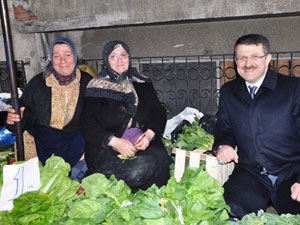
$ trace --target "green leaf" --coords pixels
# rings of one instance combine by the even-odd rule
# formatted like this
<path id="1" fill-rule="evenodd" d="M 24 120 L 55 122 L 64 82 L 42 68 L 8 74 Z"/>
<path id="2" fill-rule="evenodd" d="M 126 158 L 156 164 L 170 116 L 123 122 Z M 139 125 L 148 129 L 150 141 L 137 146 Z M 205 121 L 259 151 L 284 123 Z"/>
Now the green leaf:
<path id="1" fill-rule="evenodd" d="M 13 203 L 14 207 L 11 212 L 12 217 L 17 224 L 28 224 L 32 225 L 37 224 L 50 224 L 53 220 L 62 216 L 64 212 L 65 208 L 65 202 L 61 201 L 56 201 L 58 200 L 52 198 L 48 195 L 42 192 L 38 191 L 32 192 L 27 192 L 15 199 Z"/>
<path id="2" fill-rule="evenodd" d="M 98 210 L 100 208 L 104 206 L 104 203 L 101 202 L 96 200 L 90 199 L 92 198 L 86 199 L 82 199 L 78 198 L 70 204 L 68 205 L 69 209 L 67 213 L 67 215 L 71 218 L 93 218 Z"/>
<path id="3" fill-rule="evenodd" d="M 61 157 L 56 156 L 52 155 L 46 162 L 45 166 L 40 168 L 40 176 L 41 182 L 40 191 L 48 194 L 53 197 L 57 198 L 59 200 L 65 201 L 68 199 L 76 197 L 76 193 L 80 187 L 79 181 L 72 180 L 68 177 L 70 170 L 70 165 L 64 161 Z"/>
<path id="4" fill-rule="evenodd" d="M 72 218 L 66 217 L 62 217 L 57 220 L 56 220 L 52 223 L 50 224 L 53 225 L 96 225 L 96 224 L 92 219 L 88 218 Z"/>
<path id="5" fill-rule="evenodd" d="M 13 221 L 13 217 L 12 219 L 9 213 L 10 212 L 5 211 L 4 212 L 0 212 L 0 225 L 14 225 L 15 223 Z"/>
<path id="6" fill-rule="evenodd" d="M 146 224 L 144 225 L 175 225 L 170 218 L 166 217 L 162 217 L 164 218 L 154 219 L 145 219 L 142 221 Z"/>
<path id="7" fill-rule="evenodd" d="M 257 214 L 253 213 L 245 215 L 242 219 L 242 220 L 237 222 L 237 225 L 279 225 L 283 224 L 288 225 L 300 225 L 300 215 L 283 214 L 279 215 L 275 214 L 267 213 L 262 210 L 259 210 Z"/>
<path id="8" fill-rule="evenodd" d="M 168 205 L 168 214 L 170 217 L 179 221 L 181 213 L 185 224 L 225 224 L 228 217 L 229 206 L 225 202 L 223 196 L 224 191 L 220 183 L 215 179 L 209 176 L 210 175 L 201 168 L 186 168 L 186 169 L 180 182 L 176 182 L 174 177 L 170 178 L 166 187 L 166 197 L 168 200 L 167 207 Z"/>
<path id="9" fill-rule="evenodd" d="M 109 189 L 110 185 L 111 187 L 111 182 L 106 178 L 104 174 L 96 173 L 86 177 L 82 180 L 82 186 L 84 190 L 84 194 L 88 197 L 93 198 L 101 197 L 104 193 L 105 190 Z"/>
<path id="10" fill-rule="evenodd" d="M 140 207 L 138 211 L 139 215 L 144 218 L 151 219 L 157 219 L 165 216 L 166 214 L 159 205 L 159 203 L 152 201 L 148 199 L 144 199 L 144 200 L 140 205 Z"/>

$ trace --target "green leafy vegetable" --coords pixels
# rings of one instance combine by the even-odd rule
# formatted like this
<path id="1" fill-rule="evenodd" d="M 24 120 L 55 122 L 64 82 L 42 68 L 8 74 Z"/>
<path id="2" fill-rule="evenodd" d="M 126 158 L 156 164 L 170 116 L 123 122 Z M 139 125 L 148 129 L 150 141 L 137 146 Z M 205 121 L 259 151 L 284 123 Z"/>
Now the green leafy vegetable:
<path id="1" fill-rule="evenodd" d="M 88 218 L 74 218 L 64 217 L 59 218 L 61 219 L 55 220 L 56 221 L 50 224 L 53 225 L 96 225 L 96 223 L 92 220 L 94 219 Z"/>
<path id="2" fill-rule="evenodd" d="M 217 180 L 210 177 L 208 173 L 199 168 L 195 169 L 187 168 L 186 169 L 181 180 L 178 184 L 175 178 L 171 177 L 166 187 L 166 193 L 168 209 L 170 209 L 170 216 L 179 221 L 184 221 L 185 224 L 221 224 L 225 224 L 228 217 L 229 206 L 225 202 L 223 196 L 224 190 L 221 185 Z"/>
<path id="3" fill-rule="evenodd" d="M 40 168 L 40 173 L 41 185 L 39 190 L 50 195 L 51 196 L 64 201 L 70 198 L 77 197 L 76 193 L 80 187 L 80 185 L 78 181 L 71 180 L 68 176 L 71 169 L 69 164 L 64 161 L 61 157 L 53 156 L 46 161 L 46 165 Z"/>
<path id="4" fill-rule="evenodd" d="M 63 216 L 66 208 L 66 202 L 68 199 L 77 198 L 78 196 L 76 193 L 80 186 L 80 184 L 76 181 L 71 180 L 68 176 L 70 171 L 70 166 L 61 157 L 53 156 L 46 161 L 46 165 L 44 167 L 40 166 L 40 177 L 41 185 L 38 191 L 28 192 L 21 195 L 13 201 L 14 206 L 11 212 L 7 214 L 7 218 L 11 218 L 14 224 L 23 225 L 30 225 L 41 224 L 46 225 Z"/>
<path id="5" fill-rule="evenodd" d="M 173 175 L 165 186 L 159 187 L 153 185 L 145 191 L 141 190 L 133 194 L 127 184 L 122 180 L 117 180 L 115 176 L 111 176 L 108 180 L 103 174 L 98 173 L 85 177 L 82 181 L 83 194 L 79 195 L 75 194 L 79 187 L 79 183 L 71 180 L 68 176 L 70 168 L 61 158 L 53 156 L 47 161 L 46 166 L 41 167 L 41 187 L 39 191 L 33 192 L 28 192 L 18 197 L 14 202 L 14 209 L 9 213 L 0 213 L 0 219 L 6 222 L 6 224 L 28 225 L 41 224 L 45 225 L 49 224 L 56 225 L 64 224 L 69 225 L 79 225 L 83 224 L 92 225 L 98 224 L 111 225 L 126 225 L 130 224 L 147 225 L 170 225 L 193 224 L 211 225 L 227 224 L 229 207 L 225 202 L 223 196 L 223 189 L 218 181 L 209 176 L 202 168 L 195 169 L 187 168 L 180 182 L 177 182 Z"/>
<path id="6" fill-rule="evenodd" d="M 7 166 L 7 162 L 1 162 L 0 165 L 0 197 L 1 195 L 2 188 L 3 184 L 3 168 L 6 164 Z"/>
<path id="7" fill-rule="evenodd" d="M 13 218 L 11 218 L 11 216 L 9 212 L 5 211 L 4 212 L 0 212 L 0 225 L 15 225 L 14 221 L 13 223 Z"/>
<path id="8" fill-rule="evenodd" d="M 214 141 L 214 137 L 198 125 L 199 124 L 199 120 L 196 116 L 193 124 L 189 126 L 186 124 L 183 128 L 183 132 L 179 134 L 177 139 L 175 143 L 171 144 L 170 148 L 175 148 L 175 147 L 186 150 L 191 151 L 195 149 L 202 149 L 207 150 L 211 149 Z"/>
<path id="9" fill-rule="evenodd" d="M 278 215 L 276 214 L 267 213 L 262 210 L 259 210 L 257 214 L 253 213 L 246 215 L 242 218 L 242 220 L 237 222 L 237 225 L 283 225 L 281 224 L 288 225 L 300 225 L 300 214 L 297 215 L 285 214 Z"/>
<path id="10" fill-rule="evenodd" d="M 0 163 L 4 162 L 9 163 L 11 159 L 13 159 L 15 156 L 14 152 L 12 148 L 8 146 L 2 146 L 0 143 L 0 150 L 1 148 L 0 155 Z M 5 148 L 4 149 L 4 150 L 1 149 Z"/>
<path id="11" fill-rule="evenodd" d="M 14 200 L 14 207 L 11 212 L 11 216 L 17 224 L 23 225 L 28 224 L 32 225 L 37 224 L 48 224 L 54 220 L 54 219 L 62 216 L 64 212 L 65 208 L 65 203 L 62 201 L 57 201 L 53 198 L 46 194 L 39 191 L 35 191 L 33 192 L 29 192 L 25 193 Z"/>
<path id="12" fill-rule="evenodd" d="M 105 175 L 98 173 L 96 173 L 84 178 L 82 181 L 82 186 L 84 189 L 84 194 L 88 197 L 96 199 L 97 198 L 110 198 L 119 206 L 121 206 L 122 202 L 126 200 L 130 201 L 133 197 L 131 190 L 127 184 L 122 180 L 117 180 L 113 174 L 108 180 L 105 176 Z"/>
<path id="13" fill-rule="evenodd" d="M 100 223 L 109 220 L 116 221 L 116 217 L 122 217 L 122 216 L 128 220 L 129 219 L 129 215 L 124 206 L 129 203 L 130 206 L 133 195 L 128 185 L 122 180 L 118 180 L 112 175 L 109 180 L 102 174 L 96 173 L 86 177 L 82 181 L 82 187 L 84 190 L 83 194 L 78 198 L 67 201 L 67 208 L 66 212 L 69 218 L 73 219 L 76 218 L 91 218 L 96 223 Z M 114 215 L 118 212 L 118 216 Z M 123 219 L 117 218 L 122 221 Z"/>
<path id="14" fill-rule="evenodd" d="M 4 151 L 0 151 L 0 195 L 1 197 L 1 193 L 3 182 L 3 168 L 4 166 L 9 164 L 11 158 L 12 159 L 14 156 L 14 152 L 11 147 L 0 145 L 0 149 L 4 148 L 5 149 Z"/>
<path id="15" fill-rule="evenodd" d="M 130 156 L 126 157 L 121 154 L 118 154 L 117 157 L 123 160 L 123 162 L 126 160 L 131 160 L 137 158 L 137 156 L 135 155 Z"/>
<path id="16" fill-rule="evenodd" d="M 113 209 L 107 210 L 109 211 L 104 210 L 104 213 L 102 209 L 105 209 L 105 204 L 107 204 L 103 201 L 96 200 L 89 198 L 78 198 L 70 203 L 69 205 L 68 203 L 69 210 L 67 211 L 67 215 L 71 218 L 73 219 L 78 218 L 89 218 L 94 219 L 93 221 L 97 222 L 101 222 L 105 219 L 106 215 Z M 101 209 L 101 216 L 99 210 L 99 209 Z M 111 203 L 111 200 L 107 202 Z"/>

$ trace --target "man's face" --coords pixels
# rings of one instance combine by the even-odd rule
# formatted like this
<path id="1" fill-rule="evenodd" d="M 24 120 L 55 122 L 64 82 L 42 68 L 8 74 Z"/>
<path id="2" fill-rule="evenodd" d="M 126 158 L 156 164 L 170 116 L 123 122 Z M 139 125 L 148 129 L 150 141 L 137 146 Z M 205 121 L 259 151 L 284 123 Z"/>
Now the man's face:
<path id="1" fill-rule="evenodd" d="M 251 45 L 247 45 L 241 44 L 236 47 L 236 58 L 237 70 L 240 76 L 245 80 L 250 83 L 254 83 L 266 74 L 270 62 L 272 57 L 271 54 L 265 55 L 262 44 L 255 45 L 255 44 Z"/>

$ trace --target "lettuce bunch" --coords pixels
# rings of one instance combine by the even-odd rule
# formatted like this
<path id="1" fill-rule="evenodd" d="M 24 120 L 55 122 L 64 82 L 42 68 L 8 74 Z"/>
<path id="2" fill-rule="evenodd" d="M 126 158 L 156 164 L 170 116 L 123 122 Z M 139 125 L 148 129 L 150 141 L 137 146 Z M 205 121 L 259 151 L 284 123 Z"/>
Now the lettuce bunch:
<path id="1" fill-rule="evenodd" d="M 68 200 L 67 205 L 65 221 L 77 219 L 92 219 L 95 224 L 102 224 L 111 225 L 116 224 L 120 225 L 135 224 L 143 224 L 147 225 L 156 224 L 166 225 L 179 224 L 231 224 L 227 222 L 229 207 L 225 202 L 223 196 L 223 189 L 218 181 L 212 178 L 201 168 L 195 169 L 187 168 L 181 180 L 178 184 L 175 178 L 171 177 L 167 185 L 160 188 L 154 185 L 145 191 L 140 190 L 133 195 L 129 188 L 123 181 L 119 181 L 113 176 L 107 180 L 103 174 L 94 174 L 83 179 L 82 184 L 84 192 L 79 198 Z"/>
<path id="2" fill-rule="evenodd" d="M 66 200 L 77 197 L 76 193 L 80 186 L 80 184 L 76 181 L 71 180 L 68 176 L 71 169 L 69 164 L 59 157 L 53 156 L 48 159 L 44 167 L 40 166 L 40 177 L 41 185 L 38 191 L 28 192 L 24 193 L 13 201 L 14 206 L 11 212 L 4 212 L 0 213 L 0 218 L 3 217 L 3 222 L 5 219 L 5 224 L 29 225 L 41 224 L 46 225 L 63 216 L 66 208 Z M 2 225 L 2 218 L 0 223 Z"/>
<path id="3" fill-rule="evenodd" d="M 259 210 L 257 214 L 253 213 L 248 214 L 242 218 L 242 220 L 237 222 L 237 225 L 285 225 L 300 225 L 300 215 L 284 214 L 279 215 L 275 214 L 267 213 L 262 210 Z"/>
<path id="4" fill-rule="evenodd" d="M 41 180 L 41 186 L 38 191 L 28 192 L 20 196 L 14 200 L 14 209 L 10 212 L 4 212 L 0 213 L 0 224 L 7 224 L 34 225 L 40 224 L 93 225 L 99 224 L 112 225 L 116 224 L 121 225 L 135 224 L 144 225 L 161 224 L 159 225 L 200 224 L 227 224 L 229 206 L 225 204 L 223 197 L 223 189 L 220 183 L 201 168 L 194 169 L 190 168 L 186 169 L 180 182 L 176 182 L 175 177 L 171 177 L 166 185 L 159 188 L 154 184 L 146 191 L 140 190 L 134 194 L 126 183 L 122 180 L 117 180 L 114 175 L 108 179 L 102 174 L 95 174 L 85 177 L 82 181 L 81 186 L 84 190 L 82 194 L 76 194 L 80 187 L 79 182 L 69 179 L 70 166 L 59 157 L 52 156 L 47 162 L 45 166 L 40 168 Z"/>

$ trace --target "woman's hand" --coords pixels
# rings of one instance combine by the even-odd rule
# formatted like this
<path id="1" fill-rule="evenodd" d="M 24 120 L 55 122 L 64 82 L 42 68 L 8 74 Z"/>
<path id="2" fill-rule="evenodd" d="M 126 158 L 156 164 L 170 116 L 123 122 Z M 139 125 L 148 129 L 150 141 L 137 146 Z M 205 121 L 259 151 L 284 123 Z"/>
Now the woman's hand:
<path id="1" fill-rule="evenodd" d="M 130 141 L 126 140 L 127 139 L 118 138 L 114 136 L 110 141 L 108 144 L 108 146 L 112 147 L 118 151 L 121 154 L 125 157 L 129 157 L 134 155 L 136 151 L 135 147 L 133 145 Z"/>
<path id="2" fill-rule="evenodd" d="M 232 161 L 235 161 L 233 162 L 238 163 L 238 155 L 237 153 L 231 146 L 227 145 L 223 145 L 218 151 L 217 156 L 217 160 L 218 160 L 220 164 L 224 164 L 229 163 Z"/>
<path id="3" fill-rule="evenodd" d="M 20 122 L 20 116 L 17 114 L 16 113 L 15 108 L 14 110 L 11 106 L 9 109 L 8 107 L 8 113 L 6 122 L 8 123 L 6 124 L 12 125 L 16 122 Z M 20 109 L 21 119 L 23 116 L 23 112 L 24 114 L 25 107 L 21 107 Z"/>
<path id="4" fill-rule="evenodd" d="M 145 150 L 149 145 L 151 141 L 155 135 L 155 134 L 152 130 L 148 129 L 147 128 L 146 132 L 143 133 L 137 140 L 134 145 L 134 147 L 138 150 Z"/>

